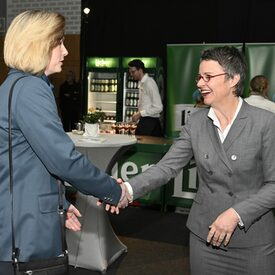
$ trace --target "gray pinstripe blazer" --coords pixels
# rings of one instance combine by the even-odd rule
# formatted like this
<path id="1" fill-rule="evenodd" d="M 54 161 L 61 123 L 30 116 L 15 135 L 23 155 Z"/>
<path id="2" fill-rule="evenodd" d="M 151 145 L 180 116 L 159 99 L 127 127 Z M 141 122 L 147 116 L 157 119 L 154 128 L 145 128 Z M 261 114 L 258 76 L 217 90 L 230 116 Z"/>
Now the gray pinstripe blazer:
<path id="1" fill-rule="evenodd" d="M 245 225 L 244 229 L 236 228 L 228 246 L 241 247 L 247 247 L 275 241 L 275 221 L 272 209 L 275 205 L 275 114 L 249 105 L 244 102 L 223 144 L 220 141 L 217 130 L 208 116 L 208 109 L 203 109 L 192 114 L 188 122 L 183 128 L 179 138 L 174 143 L 163 159 L 140 175 L 130 179 L 130 183 L 133 188 L 135 198 L 139 197 L 152 190 L 166 183 L 172 178 L 194 157 L 196 162 L 199 180 L 199 188 L 191 208 L 187 223 L 188 228 L 201 238 L 206 240 L 209 225 L 215 220 L 217 216 L 228 208 L 233 207 L 240 215 Z"/>

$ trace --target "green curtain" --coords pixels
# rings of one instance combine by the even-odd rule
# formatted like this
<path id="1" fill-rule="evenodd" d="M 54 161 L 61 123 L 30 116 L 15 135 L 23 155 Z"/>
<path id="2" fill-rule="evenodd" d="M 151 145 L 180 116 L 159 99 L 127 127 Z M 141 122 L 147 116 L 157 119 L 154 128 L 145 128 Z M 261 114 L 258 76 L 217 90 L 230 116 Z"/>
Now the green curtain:
<path id="1" fill-rule="evenodd" d="M 248 96 L 249 92 L 249 81 L 255 76 L 260 74 L 266 76 L 269 82 L 269 98 L 274 101 L 275 97 L 275 43 L 245 43 L 245 54 L 248 66 L 248 71 L 246 84 L 244 96 Z"/>

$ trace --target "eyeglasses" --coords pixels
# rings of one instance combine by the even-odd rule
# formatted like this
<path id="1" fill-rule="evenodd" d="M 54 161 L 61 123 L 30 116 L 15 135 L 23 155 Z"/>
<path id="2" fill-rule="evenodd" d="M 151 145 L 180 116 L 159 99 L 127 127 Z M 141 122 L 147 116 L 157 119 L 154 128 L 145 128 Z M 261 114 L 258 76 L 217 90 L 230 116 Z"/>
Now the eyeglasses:
<path id="1" fill-rule="evenodd" d="M 220 73 L 222 74 L 211 75 L 205 74 L 207 75 L 201 75 L 199 74 L 196 79 L 195 78 L 196 83 L 200 81 L 202 78 L 204 82 L 209 82 L 212 78 L 224 75 L 228 75 L 228 73 Z"/>

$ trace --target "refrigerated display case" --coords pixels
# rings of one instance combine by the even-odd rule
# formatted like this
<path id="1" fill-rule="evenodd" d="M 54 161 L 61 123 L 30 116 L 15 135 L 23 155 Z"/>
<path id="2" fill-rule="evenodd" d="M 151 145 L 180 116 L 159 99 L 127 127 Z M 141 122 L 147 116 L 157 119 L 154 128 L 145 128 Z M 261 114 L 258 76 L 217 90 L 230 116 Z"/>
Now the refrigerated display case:
<path id="1" fill-rule="evenodd" d="M 106 117 L 105 122 L 115 122 L 118 118 L 119 108 L 118 97 L 120 78 L 119 66 L 120 62 L 118 57 L 87 57 L 87 78 L 88 82 L 87 101 L 87 107 L 86 112 L 92 109 L 98 109 L 106 113 Z"/>
<path id="2" fill-rule="evenodd" d="M 86 108 L 85 112 L 88 112 L 90 108 L 99 109 L 106 113 L 106 117 L 105 122 L 113 123 L 116 122 L 123 121 L 127 122 L 131 120 L 132 115 L 137 111 L 139 96 L 138 81 L 136 81 L 128 74 L 128 64 L 131 60 L 136 58 L 140 59 L 144 62 L 147 74 L 154 78 L 158 86 L 163 101 L 164 95 L 163 70 L 160 58 L 156 57 L 88 57 L 86 61 L 87 83 Z"/>
<path id="3" fill-rule="evenodd" d="M 134 80 L 133 79 L 127 72 L 124 72 L 123 77 L 123 120 L 127 122 L 131 120 L 132 115 L 138 110 L 139 91 L 138 88 L 138 82 Z"/>
<path id="4" fill-rule="evenodd" d="M 123 101 L 122 116 L 123 120 L 127 122 L 130 121 L 132 116 L 138 109 L 139 92 L 138 81 L 133 80 L 132 76 L 128 73 L 128 63 L 134 59 L 138 59 L 142 60 L 145 65 L 145 72 L 150 76 L 154 78 L 159 88 L 160 94 L 163 101 L 164 95 L 164 88 L 162 71 L 163 72 L 161 61 L 159 57 L 122 57 L 123 82 Z"/>

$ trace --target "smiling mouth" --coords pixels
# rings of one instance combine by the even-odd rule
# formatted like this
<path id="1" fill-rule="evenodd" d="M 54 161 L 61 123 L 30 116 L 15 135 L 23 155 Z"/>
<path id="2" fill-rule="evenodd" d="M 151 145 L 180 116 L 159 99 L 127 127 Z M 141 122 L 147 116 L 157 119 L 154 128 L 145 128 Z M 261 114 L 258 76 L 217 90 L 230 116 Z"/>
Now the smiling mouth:
<path id="1" fill-rule="evenodd" d="M 212 93 L 207 91 L 203 91 L 201 92 L 202 96 L 206 96 Z"/>

